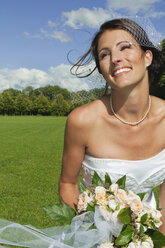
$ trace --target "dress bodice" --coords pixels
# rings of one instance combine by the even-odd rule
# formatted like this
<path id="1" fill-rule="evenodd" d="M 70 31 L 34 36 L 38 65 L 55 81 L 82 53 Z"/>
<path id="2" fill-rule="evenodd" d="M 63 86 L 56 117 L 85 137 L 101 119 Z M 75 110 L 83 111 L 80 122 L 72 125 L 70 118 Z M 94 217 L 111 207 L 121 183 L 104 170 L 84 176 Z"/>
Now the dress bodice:
<path id="1" fill-rule="evenodd" d="M 126 188 L 138 193 L 148 192 L 146 195 L 146 202 L 156 208 L 156 204 L 153 192 L 152 191 L 153 188 L 163 183 L 165 179 L 165 149 L 156 155 L 150 158 L 142 160 L 130 161 L 132 160 L 110 159 L 97 158 L 87 155 L 85 155 L 82 165 L 82 174 L 83 180 L 87 187 L 90 187 L 92 178 L 95 170 L 98 173 L 103 181 L 106 171 L 110 176 L 113 183 L 126 174 L 127 179 L 126 180 Z"/>

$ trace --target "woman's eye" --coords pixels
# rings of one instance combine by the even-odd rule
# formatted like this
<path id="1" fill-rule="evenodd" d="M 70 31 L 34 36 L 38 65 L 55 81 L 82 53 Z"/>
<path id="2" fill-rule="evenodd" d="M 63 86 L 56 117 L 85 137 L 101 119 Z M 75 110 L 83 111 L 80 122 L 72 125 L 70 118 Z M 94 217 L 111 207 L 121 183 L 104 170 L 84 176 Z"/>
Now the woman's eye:
<path id="1" fill-rule="evenodd" d="M 102 60 L 111 54 L 107 52 L 105 53 L 103 53 L 99 55 L 99 60 Z"/>
<path id="2" fill-rule="evenodd" d="M 123 45 L 120 49 L 122 51 L 126 49 L 127 49 L 131 48 L 131 44 L 125 44 L 127 45 Z"/>

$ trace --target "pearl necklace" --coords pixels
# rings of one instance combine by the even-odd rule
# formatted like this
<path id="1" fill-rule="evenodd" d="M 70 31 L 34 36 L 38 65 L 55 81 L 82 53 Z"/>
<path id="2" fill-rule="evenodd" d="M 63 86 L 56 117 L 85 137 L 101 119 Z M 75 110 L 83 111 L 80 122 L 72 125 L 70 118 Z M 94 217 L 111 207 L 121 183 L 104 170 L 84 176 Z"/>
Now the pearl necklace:
<path id="1" fill-rule="evenodd" d="M 119 117 L 115 112 L 112 105 L 112 96 L 110 96 L 110 105 L 113 115 L 119 120 L 123 123 L 125 124 L 134 126 L 140 123 L 145 119 L 149 112 L 151 107 L 151 98 L 149 95 L 149 105 L 147 110 L 143 117 L 138 121 L 136 122 L 128 122 Z"/>

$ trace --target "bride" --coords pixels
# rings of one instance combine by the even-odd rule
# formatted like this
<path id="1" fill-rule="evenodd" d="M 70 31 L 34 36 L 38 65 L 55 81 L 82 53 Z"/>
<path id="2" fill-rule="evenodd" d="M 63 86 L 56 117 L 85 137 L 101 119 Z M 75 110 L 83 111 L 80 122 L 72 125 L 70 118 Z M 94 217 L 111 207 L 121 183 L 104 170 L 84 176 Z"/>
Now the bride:
<path id="1" fill-rule="evenodd" d="M 78 70 L 83 64 L 89 54 L 95 59 L 96 67 L 93 71 L 97 68 L 111 88 L 111 95 L 106 95 L 99 99 L 78 108 L 71 112 L 67 119 L 65 137 L 61 175 L 59 185 L 59 190 L 63 200 L 75 209 L 76 207 L 79 195 L 78 184 L 78 179 L 81 167 L 84 182 L 88 188 L 95 170 L 103 180 L 107 171 L 114 183 L 125 174 L 127 176 L 126 187 L 137 193 L 147 192 L 145 200 L 151 207 L 156 208 L 156 200 L 152 189 L 160 184 L 160 208 L 162 208 L 162 225 L 159 230 L 165 234 L 165 142 L 164 134 L 165 132 L 165 102 L 162 100 L 149 94 L 150 89 L 150 85 L 158 82 L 163 71 L 164 61 L 163 52 L 150 41 L 147 35 L 141 27 L 133 21 L 128 19 L 116 19 L 106 22 L 101 26 L 99 31 L 95 36 L 89 50 L 78 62 L 75 66 Z M 0 231 L 6 230 L 7 232 L 2 238 L 0 235 L 0 244 L 18 245 L 19 246 L 37 248 L 47 247 L 52 248 L 68 248 L 73 246 L 65 245 L 61 234 L 55 240 L 53 236 L 56 229 L 44 230 L 44 233 L 31 227 L 23 226 L 13 223 L 9 223 L 4 220 L 4 224 L 1 220 Z M 26 243 L 16 240 L 17 233 L 11 233 L 12 240 L 7 242 L 6 237 L 10 232 L 6 226 L 19 228 L 24 232 L 35 234 L 37 240 L 33 242 L 29 239 Z M 86 245 L 80 247 L 87 248 Z"/>
<path id="2" fill-rule="evenodd" d="M 165 128 L 165 102 L 162 100 L 149 94 L 150 85 L 158 82 L 161 75 L 164 63 L 163 58 L 163 53 L 155 46 L 150 42 L 144 30 L 133 21 L 126 19 L 116 19 L 104 23 L 93 39 L 90 49 L 74 67 L 81 67 L 86 57 L 90 54 L 94 57 L 97 68 L 111 88 L 111 95 L 106 95 L 101 98 L 74 110 L 68 117 L 66 127 L 61 178 L 60 179 L 60 194 L 64 201 L 74 208 L 77 204 L 77 200 L 79 195 L 78 184 L 78 177 L 82 165 L 83 172 L 83 179 L 87 186 L 90 186 L 92 174 L 95 169 L 103 179 L 105 172 L 108 172 L 115 182 L 122 175 L 127 175 L 127 187 L 133 190 L 137 193 L 148 191 L 148 199 L 145 200 L 153 207 L 156 207 L 155 197 L 151 189 L 160 184 L 160 206 L 162 209 L 162 225 L 160 229 L 165 235 L 165 140 L 164 136 Z"/>

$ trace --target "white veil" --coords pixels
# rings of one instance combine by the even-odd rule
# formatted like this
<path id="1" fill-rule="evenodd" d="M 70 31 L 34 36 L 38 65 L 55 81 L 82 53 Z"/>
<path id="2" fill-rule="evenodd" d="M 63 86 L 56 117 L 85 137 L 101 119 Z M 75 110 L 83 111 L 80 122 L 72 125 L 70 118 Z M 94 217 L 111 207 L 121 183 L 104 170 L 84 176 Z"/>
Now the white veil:
<path id="1" fill-rule="evenodd" d="M 105 241 L 111 241 L 112 235 L 118 236 L 123 226 L 123 223 L 115 223 L 106 221 L 101 213 L 99 208 L 97 206 L 94 212 L 87 212 L 81 215 L 74 217 L 70 225 L 66 226 L 61 226 L 51 227 L 46 229 L 40 230 L 35 228 L 31 226 L 17 224 L 6 220 L 0 219 L 0 244 L 7 245 L 4 247 L 16 247 L 39 248 L 69 248 L 73 247 L 78 248 L 88 248 L 95 247 Z M 96 228 L 90 228 L 95 224 Z"/>

